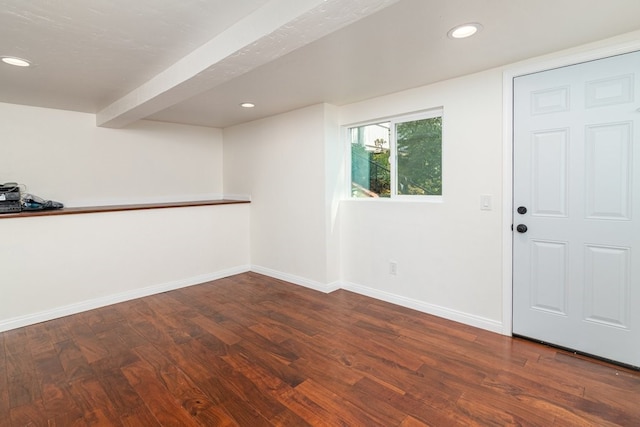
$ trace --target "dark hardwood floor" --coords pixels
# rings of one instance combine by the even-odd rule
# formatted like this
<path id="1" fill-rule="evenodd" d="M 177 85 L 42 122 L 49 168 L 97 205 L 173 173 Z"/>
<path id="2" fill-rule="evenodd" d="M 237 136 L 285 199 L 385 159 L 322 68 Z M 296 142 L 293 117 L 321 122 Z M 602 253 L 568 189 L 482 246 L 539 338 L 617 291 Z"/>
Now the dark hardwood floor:
<path id="1" fill-rule="evenodd" d="M 344 291 L 326 295 L 250 272 L 234 277 L 124 303 L 0 334 L 0 426 L 273 426 L 507 426 L 640 426 L 640 373 L 520 339 L 514 339 L 459 324 Z"/>

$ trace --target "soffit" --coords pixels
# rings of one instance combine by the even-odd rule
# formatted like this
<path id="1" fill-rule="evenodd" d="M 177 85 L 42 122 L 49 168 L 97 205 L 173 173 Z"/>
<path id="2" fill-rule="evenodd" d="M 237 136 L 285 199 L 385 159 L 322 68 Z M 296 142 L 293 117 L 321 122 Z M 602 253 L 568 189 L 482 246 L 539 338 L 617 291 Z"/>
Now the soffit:
<path id="1" fill-rule="evenodd" d="M 53 2 L 46 0 L 3 0 L 0 12 L 0 54 L 27 57 L 36 63 L 27 71 L 0 66 L 0 102 L 6 102 L 95 113 L 108 125 L 125 126 L 129 120 L 147 119 L 217 127 L 224 127 L 322 102 L 342 105 L 507 64 L 640 29 L 640 3 L 636 0 L 614 0 L 607 2 L 588 0 L 351 0 L 199 0 L 137 0 L 133 2 L 106 0 Z M 453 25 L 473 21 L 483 23 L 484 31 L 469 40 L 450 40 L 445 35 Z M 256 30 L 244 40 L 238 30 L 243 24 Z M 237 106 L 244 101 L 256 102 L 257 107 L 248 111 Z M 219 46 L 232 46 L 230 52 L 221 52 Z"/>

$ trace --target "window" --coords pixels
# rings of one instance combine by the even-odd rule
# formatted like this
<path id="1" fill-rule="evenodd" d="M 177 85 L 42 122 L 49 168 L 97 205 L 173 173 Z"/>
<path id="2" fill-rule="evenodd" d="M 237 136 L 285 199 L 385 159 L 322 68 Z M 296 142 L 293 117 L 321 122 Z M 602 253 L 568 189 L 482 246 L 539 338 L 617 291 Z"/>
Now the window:
<path id="1" fill-rule="evenodd" d="M 389 198 L 409 196 L 442 196 L 442 110 L 438 109 L 420 114 L 395 118 L 390 120 L 348 128 L 351 151 L 351 192 L 353 198 L 363 198 L 382 197 Z"/>

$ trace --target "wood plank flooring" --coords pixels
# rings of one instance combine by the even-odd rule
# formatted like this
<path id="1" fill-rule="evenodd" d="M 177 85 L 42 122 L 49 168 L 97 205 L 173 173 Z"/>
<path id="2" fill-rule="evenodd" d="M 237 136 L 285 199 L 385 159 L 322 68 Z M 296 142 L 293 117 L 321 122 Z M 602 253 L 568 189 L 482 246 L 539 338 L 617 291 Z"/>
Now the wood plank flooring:
<path id="1" fill-rule="evenodd" d="M 452 426 L 640 426 L 640 373 L 524 340 L 504 337 L 341 290 L 327 295 L 252 273 L 247 273 L 222 280 L 123 303 L 0 334 L 0 427 L 45 426 Z"/>

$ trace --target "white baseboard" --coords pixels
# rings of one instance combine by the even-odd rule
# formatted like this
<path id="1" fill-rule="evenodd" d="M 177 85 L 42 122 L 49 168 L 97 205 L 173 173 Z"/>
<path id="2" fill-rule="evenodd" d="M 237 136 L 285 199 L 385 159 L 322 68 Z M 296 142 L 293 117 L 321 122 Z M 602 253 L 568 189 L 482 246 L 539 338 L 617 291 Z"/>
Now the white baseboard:
<path id="1" fill-rule="evenodd" d="M 361 285 L 347 282 L 343 283 L 337 282 L 325 284 L 298 276 L 255 265 L 246 265 L 223 270 L 216 272 L 151 286 L 59 307 L 53 309 L 0 321 L 0 332 L 6 331 L 54 319 L 102 307 L 139 298 L 203 283 L 251 271 L 301 286 L 325 293 L 330 293 L 339 289 L 343 289 L 384 301 L 454 321 L 500 334 L 504 333 L 502 323 L 497 321 L 435 305 Z"/>
<path id="2" fill-rule="evenodd" d="M 251 267 L 251 271 L 281 280 L 318 291 L 325 293 L 329 293 L 341 288 L 340 283 L 336 282 L 328 284 L 324 284 L 316 281 L 311 280 L 301 277 L 259 266 L 253 265 Z"/>
<path id="3" fill-rule="evenodd" d="M 502 323 L 497 321 L 447 308 L 431 304 L 425 302 L 378 290 L 365 286 L 347 282 L 335 282 L 328 284 L 324 284 L 301 277 L 259 266 L 251 265 L 251 271 L 301 286 L 325 293 L 329 293 L 339 289 L 343 289 L 380 300 L 450 320 L 460 323 L 501 334 L 504 334 Z"/>
<path id="4" fill-rule="evenodd" d="M 500 334 L 504 333 L 502 323 L 497 321 L 443 307 L 391 293 L 352 283 L 346 282 L 341 287 L 346 290 L 405 307 L 446 319 Z"/>
<path id="5" fill-rule="evenodd" d="M 80 302 L 40 312 L 0 321 L 0 332 L 6 331 L 78 313 L 110 305 L 185 287 L 196 285 L 215 280 L 250 271 L 250 266 L 239 266 L 207 274 L 201 275 L 179 280 L 146 287 L 116 294 Z"/>

